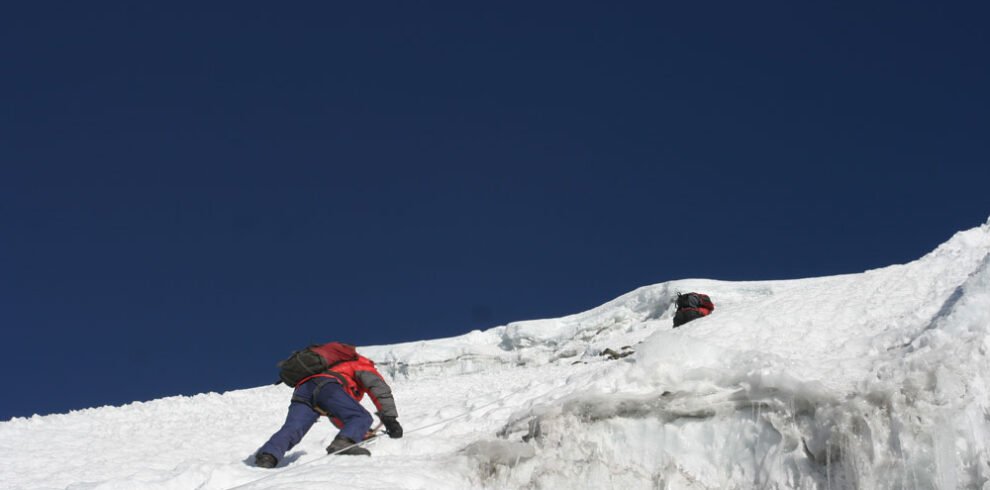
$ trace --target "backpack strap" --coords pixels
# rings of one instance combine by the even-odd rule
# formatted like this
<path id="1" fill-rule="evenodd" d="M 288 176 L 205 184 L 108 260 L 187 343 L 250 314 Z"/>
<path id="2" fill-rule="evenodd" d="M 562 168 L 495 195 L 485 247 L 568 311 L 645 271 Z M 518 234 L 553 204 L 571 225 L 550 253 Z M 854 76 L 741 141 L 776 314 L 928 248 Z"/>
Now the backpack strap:
<path id="1" fill-rule="evenodd" d="M 327 383 L 337 383 L 344 387 L 346 386 L 341 374 L 331 371 L 310 376 L 301 381 L 297 386 L 314 379 L 318 379 L 315 382 L 315 387 L 312 393 L 308 398 L 293 394 L 290 402 L 296 402 L 303 403 L 321 415 L 330 415 L 318 406 L 317 399 L 320 391 Z"/>

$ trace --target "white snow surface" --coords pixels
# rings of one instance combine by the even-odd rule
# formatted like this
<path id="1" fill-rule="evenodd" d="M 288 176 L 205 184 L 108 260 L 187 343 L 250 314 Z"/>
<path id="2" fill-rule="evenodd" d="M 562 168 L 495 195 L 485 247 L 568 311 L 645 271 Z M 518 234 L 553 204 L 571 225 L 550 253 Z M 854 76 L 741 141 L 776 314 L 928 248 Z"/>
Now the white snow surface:
<path id="1" fill-rule="evenodd" d="M 783 281 L 733 282 L 700 279 L 680 280 L 643 287 L 589 311 L 556 319 L 517 322 L 452 338 L 358 348 L 377 362 L 392 386 L 406 434 L 402 439 L 380 438 L 369 445 L 373 457 L 326 456 L 324 448 L 337 432 L 324 418 L 275 470 L 252 467 L 254 451 L 282 424 L 291 391 L 283 385 L 164 399 L 0 422 L 0 489 L 325 489 L 650 488 L 695 489 L 804 488 L 921 489 L 990 488 L 990 357 L 990 220 L 982 226 L 961 232 L 919 260 L 856 274 Z M 675 293 L 697 290 L 712 295 L 715 313 L 674 330 L 671 323 Z M 626 346 L 636 353 L 613 361 L 600 355 L 606 347 L 621 353 Z"/>

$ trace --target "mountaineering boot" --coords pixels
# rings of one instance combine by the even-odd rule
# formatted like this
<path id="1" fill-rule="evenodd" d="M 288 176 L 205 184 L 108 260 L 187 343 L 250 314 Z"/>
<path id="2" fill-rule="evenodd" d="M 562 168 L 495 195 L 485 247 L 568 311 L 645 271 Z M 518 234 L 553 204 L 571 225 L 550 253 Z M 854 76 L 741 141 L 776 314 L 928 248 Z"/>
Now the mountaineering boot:
<path id="1" fill-rule="evenodd" d="M 274 468 L 277 464 L 277 460 L 272 454 L 266 453 L 259 453 L 256 457 L 255 462 L 255 466 L 263 468 Z"/>
<path id="2" fill-rule="evenodd" d="M 356 442 L 344 436 L 338 434 L 332 442 L 326 449 L 328 454 L 339 452 L 335 454 L 346 455 L 365 455 L 369 456 L 371 455 L 370 451 L 362 447 L 353 445 Z M 339 451 L 347 447 L 348 449 L 341 451 Z"/>

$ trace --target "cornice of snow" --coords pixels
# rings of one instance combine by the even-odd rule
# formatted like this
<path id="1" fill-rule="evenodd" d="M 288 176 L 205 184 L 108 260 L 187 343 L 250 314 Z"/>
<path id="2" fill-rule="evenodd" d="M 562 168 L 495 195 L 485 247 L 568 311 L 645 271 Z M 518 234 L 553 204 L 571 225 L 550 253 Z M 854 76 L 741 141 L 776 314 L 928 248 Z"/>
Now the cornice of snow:
<path id="1" fill-rule="evenodd" d="M 655 333 L 672 331 L 673 302 L 678 292 L 697 290 L 710 294 L 716 302 L 716 313 L 677 331 L 685 335 L 723 337 L 728 330 L 775 327 L 774 311 L 787 311 L 779 316 L 808 324 L 803 330 L 831 332 L 837 321 L 844 328 L 858 328 L 866 323 L 876 324 L 879 316 L 889 317 L 886 327 L 862 333 L 877 336 L 880 349 L 898 341 L 889 338 L 907 324 L 927 324 L 946 299 L 941 291 L 952 290 L 968 277 L 990 251 L 990 221 L 981 226 L 959 232 L 925 256 L 906 264 L 897 264 L 856 274 L 846 274 L 803 279 L 734 282 L 708 279 L 682 279 L 641 287 L 590 310 L 558 318 L 514 322 L 482 331 L 476 330 L 461 336 L 388 345 L 361 347 L 361 351 L 373 359 L 393 377 L 423 376 L 525 365 L 581 362 L 597 356 L 606 348 L 616 349 L 641 342 Z M 912 300 L 916 287 L 905 285 L 924 276 L 931 302 L 921 304 Z M 821 315 L 823 309 L 834 310 L 834 314 Z"/>

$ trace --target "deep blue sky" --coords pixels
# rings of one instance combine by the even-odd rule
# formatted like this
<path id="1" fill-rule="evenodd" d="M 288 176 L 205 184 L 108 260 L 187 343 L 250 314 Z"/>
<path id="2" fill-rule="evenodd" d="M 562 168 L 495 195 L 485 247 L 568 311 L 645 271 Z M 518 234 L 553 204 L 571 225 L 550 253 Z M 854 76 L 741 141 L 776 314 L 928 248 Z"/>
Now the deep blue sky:
<path id="1" fill-rule="evenodd" d="M 938 2 L 646 2 L 640 3 L 416 2 L 210 3 L 10 2 L 0 13 L 0 371 L 4 372 L 0 418 L 255 386 L 275 380 L 274 362 L 306 343 L 336 339 L 367 345 L 451 336 L 516 320 L 559 316 L 586 310 L 640 286 L 689 276 L 744 281 L 856 272 L 918 258 L 959 230 L 979 225 L 990 215 L 990 46 L 986 26 L 988 7 Z"/>

